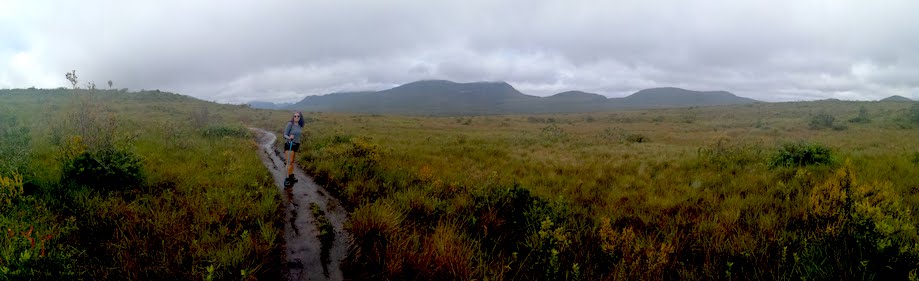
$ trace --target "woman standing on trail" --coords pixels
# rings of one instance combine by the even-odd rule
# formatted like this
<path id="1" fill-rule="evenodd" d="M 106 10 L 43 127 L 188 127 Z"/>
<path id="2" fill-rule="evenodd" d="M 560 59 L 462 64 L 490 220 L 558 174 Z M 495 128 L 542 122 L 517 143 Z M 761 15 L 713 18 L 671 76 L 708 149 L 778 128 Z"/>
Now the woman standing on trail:
<path id="1" fill-rule="evenodd" d="M 300 145 L 302 130 L 304 123 L 302 116 L 302 112 L 294 112 L 293 116 L 284 129 L 284 137 L 287 141 L 284 145 L 285 154 L 288 162 L 288 178 L 291 184 L 295 183 L 297 181 L 295 178 L 293 173 L 294 169 L 294 163 L 295 157 Z"/>

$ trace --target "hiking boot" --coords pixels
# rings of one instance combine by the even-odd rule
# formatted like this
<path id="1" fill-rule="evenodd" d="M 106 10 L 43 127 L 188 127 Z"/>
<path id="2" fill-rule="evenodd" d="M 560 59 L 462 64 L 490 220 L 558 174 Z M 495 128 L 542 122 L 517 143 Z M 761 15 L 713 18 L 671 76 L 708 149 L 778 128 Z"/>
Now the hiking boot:
<path id="1" fill-rule="evenodd" d="M 290 176 L 289 174 L 289 178 L 291 182 L 291 183 L 295 183 L 298 182 L 298 181 L 292 173 Z"/>

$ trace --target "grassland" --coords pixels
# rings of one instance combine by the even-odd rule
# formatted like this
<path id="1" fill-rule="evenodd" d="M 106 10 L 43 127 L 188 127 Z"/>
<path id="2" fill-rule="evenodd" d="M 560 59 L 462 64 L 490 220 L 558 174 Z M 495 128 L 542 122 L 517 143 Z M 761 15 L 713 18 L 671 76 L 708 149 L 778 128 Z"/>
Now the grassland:
<path id="1" fill-rule="evenodd" d="M 344 271 L 353 279 L 524 280 L 697 279 L 915 279 L 919 256 L 915 209 L 919 195 L 919 104 L 826 101 L 738 106 L 525 116 L 419 117 L 309 113 L 300 164 L 321 183 L 327 185 L 351 212 L 348 227 L 355 242 Z M 279 279 L 283 275 L 280 195 L 256 154 L 256 147 L 245 126 L 279 130 L 289 113 L 210 103 L 159 91 L 10 90 L 0 94 L 0 279 Z"/>
<path id="2" fill-rule="evenodd" d="M 271 114 L 237 106 L 219 105 L 165 92 L 153 91 L 140 92 L 71 90 L 0 90 L 0 136 L 3 140 L 0 196 L 3 200 L 0 224 L 0 280 L 91 279 L 164 280 L 279 279 L 282 275 L 282 223 L 280 198 L 270 175 L 257 157 L 255 144 L 245 126 L 268 125 Z"/>
<path id="3" fill-rule="evenodd" d="M 346 277 L 378 279 L 595 280 L 620 279 L 847 279 L 916 278 L 919 250 L 914 209 L 919 200 L 919 106 L 909 103 L 823 101 L 736 106 L 529 116 L 416 117 L 307 113 L 313 120 L 307 127 L 305 150 L 299 163 L 322 183 L 329 185 L 352 211 L 348 228 L 356 241 Z"/>

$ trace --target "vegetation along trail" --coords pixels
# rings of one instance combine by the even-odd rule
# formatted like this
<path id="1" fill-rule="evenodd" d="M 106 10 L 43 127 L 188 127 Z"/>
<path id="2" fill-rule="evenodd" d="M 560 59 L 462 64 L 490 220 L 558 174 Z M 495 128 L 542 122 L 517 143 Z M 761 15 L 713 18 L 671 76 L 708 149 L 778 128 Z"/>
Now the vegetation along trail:
<path id="1" fill-rule="evenodd" d="M 251 128 L 257 135 L 257 140 L 261 148 L 260 158 L 273 175 L 277 185 L 284 193 L 286 208 L 285 229 L 286 251 L 288 271 L 288 280 L 342 280 L 343 276 L 339 264 L 346 254 L 350 236 L 343 230 L 343 224 L 347 218 L 346 212 L 335 198 L 331 197 L 325 189 L 318 185 L 299 168 L 295 168 L 295 176 L 299 181 L 290 188 L 285 188 L 283 182 L 286 175 L 286 164 L 280 152 L 274 146 L 277 137 L 272 133 L 263 129 Z"/>

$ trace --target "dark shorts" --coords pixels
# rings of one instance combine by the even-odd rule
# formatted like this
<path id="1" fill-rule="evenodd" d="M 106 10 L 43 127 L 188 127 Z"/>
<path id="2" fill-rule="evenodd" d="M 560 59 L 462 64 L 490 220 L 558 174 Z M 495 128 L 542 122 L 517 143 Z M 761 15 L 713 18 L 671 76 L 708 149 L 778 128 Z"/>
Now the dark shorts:
<path id="1" fill-rule="evenodd" d="M 284 146 L 284 151 L 288 151 L 290 150 L 294 152 L 298 152 L 300 145 L 300 143 L 298 143 L 294 142 L 292 146 L 291 146 L 289 142 L 285 142 L 283 146 Z"/>

